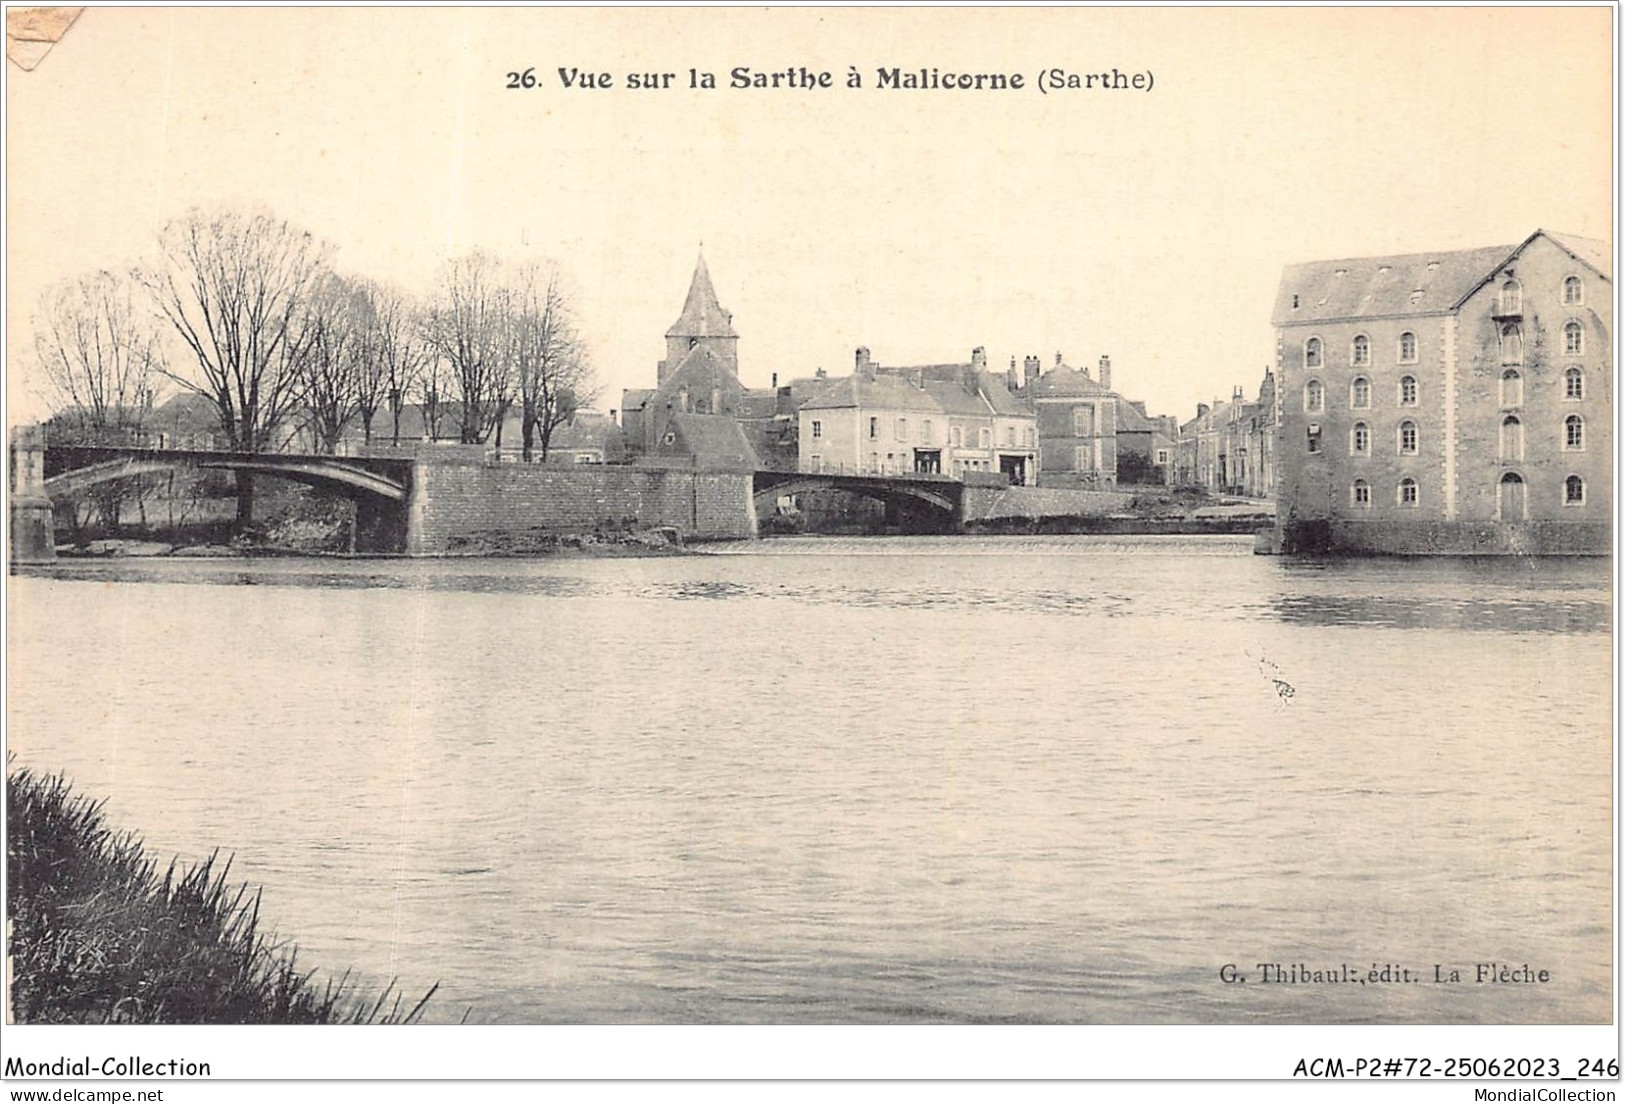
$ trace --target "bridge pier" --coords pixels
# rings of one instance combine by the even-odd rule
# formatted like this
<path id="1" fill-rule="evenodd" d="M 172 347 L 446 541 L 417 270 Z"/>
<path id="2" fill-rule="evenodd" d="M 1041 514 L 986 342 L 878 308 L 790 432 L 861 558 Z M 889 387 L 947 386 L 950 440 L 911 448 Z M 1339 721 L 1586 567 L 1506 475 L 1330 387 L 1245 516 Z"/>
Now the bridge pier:
<path id="1" fill-rule="evenodd" d="M 43 430 L 38 426 L 22 426 L 13 431 L 10 450 L 10 563 L 15 564 L 34 564 L 52 562 L 56 559 L 53 506 L 45 491 L 44 461 L 45 449 Z"/>

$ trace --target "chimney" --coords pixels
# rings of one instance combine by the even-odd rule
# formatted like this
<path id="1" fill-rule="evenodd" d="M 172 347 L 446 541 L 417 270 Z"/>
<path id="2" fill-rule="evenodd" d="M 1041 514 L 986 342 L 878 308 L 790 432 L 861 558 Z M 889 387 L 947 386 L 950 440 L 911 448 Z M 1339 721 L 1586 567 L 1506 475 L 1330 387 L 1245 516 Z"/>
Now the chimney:
<path id="1" fill-rule="evenodd" d="M 1243 388 L 1238 385 L 1233 388 L 1232 402 L 1236 404 L 1242 404 L 1244 401 L 1244 395 Z"/>
<path id="2" fill-rule="evenodd" d="M 987 363 L 986 351 L 984 347 L 978 346 L 972 350 L 971 359 L 971 364 L 973 368 L 979 371 L 986 369 Z"/>
<path id="3" fill-rule="evenodd" d="M 865 346 L 859 346 L 855 354 L 855 368 L 856 374 L 867 380 L 874 380 L 874 367 L 869 348 Z"/>
<path id="4" fill-rule="evenodd" d="M 1038 379 L 1041 373 L 1041 363 L 1038 357 L 1031 355 L 1024 358 L 1023 366 L 1025 381 L 1029 386 Z"/>
<path id="5" fill-rule="evenodd" d="M 1012 355 L 1006 378 L 1006 384 L 1007 390 L 1013 393 L 1018 390 L 1019 385 L 1015 359 Z"/>
<path id="6" fill-rule="evenodd" d="M 827 378 L 827 373 L 825 369 L 820 366 L 816 369 L 815 374 L 816 379 L 822 380 Z"/>
<path id="7" fill-rule="evenodd" d="M 608 413 L 609 419 L 612 424 L 617 424 L 617 411 L 614 409 L 610 409 Z"/>
<path id="8" fill-rule="evenodd" d="M 777 382 L 777 374 L 775 371 L 771 376 L 771 386 L 776 389 L 778 385 Z"/>
<path id="9" fill-rule="evenodd" d="M 1058 350 L 1055 355 L 1055 366 L 1059 367 L 1063 366 L 1063 354 Z"/>
<path id="10" fill-rule="evenodd" d="M 1098 370 L 1099 374 L 1099 381 L 1102 387 L 1108 391 L 1112 390 L 1112 377 L 1110 356 L 1102 355 L 1099 360 Z"/>

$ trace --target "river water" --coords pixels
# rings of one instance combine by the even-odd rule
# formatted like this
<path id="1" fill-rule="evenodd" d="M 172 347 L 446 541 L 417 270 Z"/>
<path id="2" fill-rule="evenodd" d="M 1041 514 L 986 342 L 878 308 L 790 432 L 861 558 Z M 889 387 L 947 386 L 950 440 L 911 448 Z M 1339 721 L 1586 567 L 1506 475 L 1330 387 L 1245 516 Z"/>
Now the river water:
<path id="1" fill-rule="evenodd" d="M 1611 1012 L 1611 591 L 1606 561 L 1309 561 L 1251 556 L 1249 538 L 1015 538 L 779 539 L 659 559 L 128 561 L 67 563 L 10 579 L 9 747 L 19 765 L 64 772 L 161 857 L 232 853 L 234 876 L 264 887 L 262 915 L 308 962 L 418 992 L 441 982 L 427 1019 L 484 1023 L 1037 1021 L 1075 1023 L 1608 1022 Z M 1260 964 L 1357 971 L 1366 982 L 1275 982 Z M 1478 962 L 1549 971 L 1546 983 L 1477 982 Z M 1409 969 L 1423 981 L 1384 984 L 1371 970 Z"/>

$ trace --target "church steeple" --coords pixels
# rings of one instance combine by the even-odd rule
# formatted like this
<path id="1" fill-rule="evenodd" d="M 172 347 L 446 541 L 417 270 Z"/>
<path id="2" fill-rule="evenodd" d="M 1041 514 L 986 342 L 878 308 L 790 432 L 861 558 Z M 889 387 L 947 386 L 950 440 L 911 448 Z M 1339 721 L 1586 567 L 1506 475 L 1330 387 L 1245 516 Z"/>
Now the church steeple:
<path id="1" fill-rule="evenodd" d="M 737 334 L 732 327 L 731 314 L 724 310 L 718 302 L 704 258 L 702 253 L 698 259 L 681 315 L 667 332 L 667 338 L 736 338 Z"/>
<path id="2" fill-rule="evenodd" d="M 732 316 L 719 303 L 702 253 L 698 258 L 681 315 L 666 332 L 667 357 L 659 364 L 656 381 L 663 382 L 668 374 L 696 352 L 709 353 L 713 362 L 729 375 L 737 376 L 737 334 L 732 325 Z"/>

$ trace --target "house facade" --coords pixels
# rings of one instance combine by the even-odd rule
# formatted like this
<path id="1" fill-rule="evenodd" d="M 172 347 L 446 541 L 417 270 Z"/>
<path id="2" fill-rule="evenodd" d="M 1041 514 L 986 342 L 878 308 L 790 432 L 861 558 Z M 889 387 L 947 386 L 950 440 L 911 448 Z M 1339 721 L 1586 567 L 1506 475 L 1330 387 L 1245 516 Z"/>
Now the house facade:
<path id="1" fill-rule="evenodd" d="M 1285 269 L 1274 309 L 1280 413 L 1276 455 L 1278 512 L 1284 547 L 1399 553 L 1606 552 L 1611 542 L 1612 296 L 1610 252 L 1607 244 L 1538 230 L 1520 244 L 1460 251 L 1309 263 Z"/>
<path id="2" fill-rule="evenodd" d="M 1005 379 L 987 370 L 985 352 L 978 347 L 968 363 L 896 367 L 877 364 L 866 347 L 857 349 L 852 376 L 824 379 L 797 408 L 798 453 L 801 470 L 882 474 L 929 473 L 962 477 L 967 472 L 1004 472 L 1016 485 L 1036 482 L 1039 469 L 1037 423 L 1031 408 L 1010 392 Z"/>

